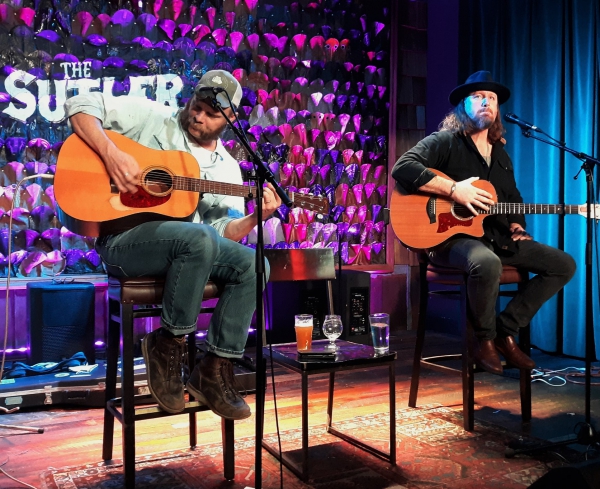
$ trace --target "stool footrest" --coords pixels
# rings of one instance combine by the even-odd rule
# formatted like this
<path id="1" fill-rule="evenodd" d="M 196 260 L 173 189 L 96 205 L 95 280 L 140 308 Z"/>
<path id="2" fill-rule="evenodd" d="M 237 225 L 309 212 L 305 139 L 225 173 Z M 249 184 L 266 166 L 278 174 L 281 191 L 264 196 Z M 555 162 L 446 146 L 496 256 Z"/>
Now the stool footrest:
<path id="1" fill-rule="evenodd" d="M 462 354 L 450 354 L 448 355 L 444 355 L 425 357 L 421 358 L 420 363 L 423 367 L 436 371 L 443 373 L 449 373 L 457 375 L 462 375 L 462 368 L 457 368 L 451 367 L 444 365 L 440 365 L 438 362 L 457 360 L 462 360 Z"/>
<path id="2" fill-rule="evenodd" d="M 134 420 L 140 420 L 149 419 L 171 415 L 175 415 L 186 414 L 211 410 L 208 406 L 196 400 L 186 402 L 184 410 L 178 413 L 168 413 L 160 408 L 155 402 L 151 395 L 139 395 L 134 398 L 135 405 L 148 404 L 153 404 L 148 406 L 140 407 L 134 409 Z M 121 423 L 123 423 L 121 410 L 120 412 L 122 398 L 115 398 L 107 401 L 107 410 Z"/>
<path id="3" fill-rule="evenodd" d="M 431 370 L 438 371 L 444 373 L 450 373 L 458 375 L 462 375 L 462 368 L 449 367 L 435 362 L 458 360 L 462 360 L 462 354 L 451 354 L 447 355 L 443 355 L 426 357 L 421 358 L 420 365 Z M 473 373 L 485 372 L 475 364 L 473 364 Z M 502 368 L 508 368 L 505 360 L 501 360 Z"/>

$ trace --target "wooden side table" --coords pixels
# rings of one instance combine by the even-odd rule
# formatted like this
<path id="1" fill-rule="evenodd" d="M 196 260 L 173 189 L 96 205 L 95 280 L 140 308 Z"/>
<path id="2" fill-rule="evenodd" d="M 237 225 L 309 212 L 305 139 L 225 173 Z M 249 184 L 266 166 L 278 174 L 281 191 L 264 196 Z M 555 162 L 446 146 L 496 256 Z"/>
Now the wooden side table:
<path id="1" fill-rule="evenodd" d="M 357 447 L 394 465 L 396 464 L 395 371 L 396 352 L 389 352 L 382 355 L 376 355 L 373 347 L 345 341 L 336 341 L 338 348 L 335 361 L 299 361 L 296 343 L 290 343 L 273 345 L 273 362 L 301 375 L 302 417 L 302 462 L 300 466 L 284 453 L 280 454 L 278 450 L 271 446 L 263 439 L 261 445 L 304 482 L 309 482 L 308 449 L 308 377 L 315 374 L 330 373 L 327 410 L 327 431 L 332 434 Z M 334 428 L 333 423 L 333 404 L 335 373 L 340 371 L 376 368 L 377 367 L 387 367 L 389 371 L 390 446 L 390 452 L 386 453 Z M 312 343 L 312 349 L 322 349 L 328 344 L 328 340 L 317 340 Z M 263 353 L 266 358 L 270 356 L 269 347 L 263 347 Z"/>

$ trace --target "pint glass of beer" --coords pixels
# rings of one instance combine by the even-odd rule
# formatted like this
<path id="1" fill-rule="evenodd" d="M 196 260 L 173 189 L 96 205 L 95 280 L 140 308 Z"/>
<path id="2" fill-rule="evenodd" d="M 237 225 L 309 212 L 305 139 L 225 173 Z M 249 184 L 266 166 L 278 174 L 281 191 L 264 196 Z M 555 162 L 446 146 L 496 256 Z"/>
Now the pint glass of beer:
<path id="1" fill-rule="evenodd" d="M 295 328 L 297 344 L 297 350 L 307 350 L 311 349 L 312 343 L 313 321 L 313 315 L 308 314 L 295 315 Z"/>

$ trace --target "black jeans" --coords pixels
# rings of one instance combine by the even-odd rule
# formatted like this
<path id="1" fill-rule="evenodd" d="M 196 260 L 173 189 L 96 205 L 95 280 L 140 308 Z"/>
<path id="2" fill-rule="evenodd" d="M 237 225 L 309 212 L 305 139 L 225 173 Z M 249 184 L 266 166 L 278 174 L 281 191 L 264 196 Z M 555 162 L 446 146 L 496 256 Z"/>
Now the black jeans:
<path id="1" fill-rule="evenodd" d="M 476 337 L 481 340 L 491 340 L 498 336 L 516 336 L 520 328 L 528 325 L 533 317 L 544 303 L 560 290 L 574 275 L 576 268 L 575 262 L 571 256 L 561 250 L 530 240 L 518 241 L 518 252 L 505 256 L 497 255 L 490 244 L 482 240 L 470 238 L 455 238 L 429 251 L 429 258 L 433 264 L 458 268 L 468 274 L 467 289 L 470 316 Z M 529 271 L 535 275 L 517 294 L 497 317 L 495 308 L 499 288 L 498 284 L 503 265 L 510 265 Z"/>

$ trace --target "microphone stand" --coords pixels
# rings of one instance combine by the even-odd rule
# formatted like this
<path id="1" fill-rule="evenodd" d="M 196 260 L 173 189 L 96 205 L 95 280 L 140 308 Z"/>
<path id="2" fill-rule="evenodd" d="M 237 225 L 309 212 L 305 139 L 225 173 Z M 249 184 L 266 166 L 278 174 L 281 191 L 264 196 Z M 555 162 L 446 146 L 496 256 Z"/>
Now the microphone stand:
<path id="1" fill-rule="evenodd" d="M 239 123 L 237 127 L 225 113 L 214 92 L 214 96 L 208 98 L 214 108 L 218 109 L 237 138 L 248 153 L 254 165 L 253 175 L 250 179 L 256 181 L 255 192 L 257 209 L 256 214 L 258 218 L 257 229 L 256 262 L 255 266 L 256 272 L 256 341 L 257 345 L 256 352 L 256 383 L 255 456 L 255 489 L 262 489 L 262 442 L 264 427 L 264 412 L 266 381 L 266 364 L 262 351 L 264 339 L 263 333 L 264 313 L 262 305 L 263 293 L 263 286 L 265 278 L 264 244 L 262 220 L 262 208 L 263 186 L 265 182 L 271 183 L 284 204 L 291 208 L 293 204 L 286 193 L 279 185 L 269 168 L 265 166 L 261 159 L 252 149 L 234 111 L 235 121 Z M 230 107 L 234 106 L 227 91 L 222 91 L 229 101 Z M 248 195 L 252 196 L 251 186 Z"/>
<path id="2" fill-rule="evenodd" d="M 532 134 L 530 129 L 522 127 L 522 133 L 525 137 L 535 139 L 555 147 L 574 156 L 583 161 L 581 168 L 574 178 L 578 178 L 580 172 L 584 170 L 586 177 L 586 208 L 587 212 L 586 223 L 585 270 L 585 287 L 586 291 L 585 306 L 586 313 L 585 338 L 586 343 L 585 354 L 585 424 L 578 432 L 575 438 L 570 437 L 566 439 L 542 446 L 519 449 L 507 449 L 506 456 L 511 457 L 520 453 L 529 453 L 534 451 L 545 450 L 549 448 L 577 443 L 585 445 L 600 441 L 595 429 L 591 423 L 591 367 L 592 359 L 595 358 L 593 312 L 593 299 L 592 295 L 593 285 L 593 256 L 592 252 L 593 238 L 593 218 L 592 213 L 593 191 L 593 173 L 595 165 L 600 164 L 600 160 L 583 153 L 567 147 L 565 143 L 557 140 L 540 131 L 540 132 L 552 140 L 538 137 Z"/>

